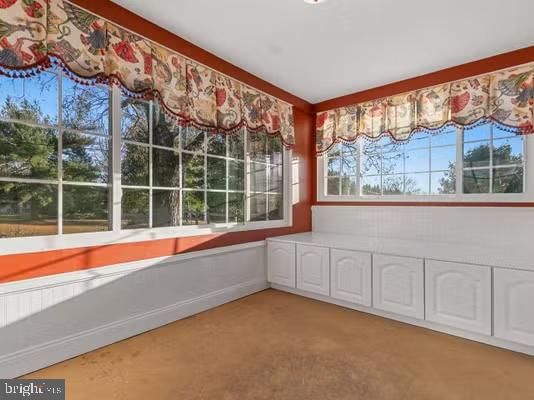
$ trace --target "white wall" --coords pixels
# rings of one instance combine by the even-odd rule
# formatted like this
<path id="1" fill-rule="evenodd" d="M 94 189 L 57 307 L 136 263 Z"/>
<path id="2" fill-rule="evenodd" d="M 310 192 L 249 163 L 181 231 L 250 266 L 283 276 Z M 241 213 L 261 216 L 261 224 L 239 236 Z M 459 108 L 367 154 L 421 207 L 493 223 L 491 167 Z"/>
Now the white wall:
<path id="1" fill-rule="evenodd" d="M 394 238 L 398 239 L 438 241 L 449 243 L 469 244 L 485 246 L 511 246 L 517 248 L 532 246 L 532 242 L 534 223 L 534 208 L 482 207 L 439 207 L 389 206 L 313 206 L 312 211 L 313 231 L 331 233 L 373 237 L 374 238 Z"/>
<path id="2" fill-rule="evenodd" d="M 61 274 L 0 285 L 0 378 L 15 377 L 154 328 L 267 288 L 264 241 L 212 249 L 180 255 L 116 265 L 77 272 Z"/>

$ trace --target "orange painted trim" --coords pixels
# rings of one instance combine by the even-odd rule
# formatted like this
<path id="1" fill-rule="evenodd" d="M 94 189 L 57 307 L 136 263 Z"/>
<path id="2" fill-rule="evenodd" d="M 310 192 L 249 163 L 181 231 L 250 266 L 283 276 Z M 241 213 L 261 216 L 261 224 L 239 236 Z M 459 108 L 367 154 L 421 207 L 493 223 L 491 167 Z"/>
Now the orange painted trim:
<path id="1" fill-rule="evenodd" d="M 306 101 L 248 72 L 197 46 L 132 12 L 123 7 L 108 0 L 69 0 L 81 7 L 132 31 L 195 60 L 229 76 L 233 77 L 253 87 L 290 103 L 303 111 L 311 114 L 313 110 L 312 105 Z"/>
<path id="2" fill-rule="evenodd" d="M 349 202 L 321 201 L 316 203 L 313 205 L 322 206 L 408 206 L 415 207 L 413 206 L 421 207 L 419 206 L 428 207 L 507 207 L 511 208 L 518 207 L 534 207 L 534 202 L 444 202 L 406 201 L 371 201 Z"/>
<path id="3" fill-rule="evenodd" d="M 314 105 L 314 111 L 318 112 L 355 104 L 362 102 L 381 98 L 440 84 L 470 77 L 534 61 L 534 46 L 529 47 L 505 53 L 430 73 L 362 91 L 328 100 L 318 103 Z"/>

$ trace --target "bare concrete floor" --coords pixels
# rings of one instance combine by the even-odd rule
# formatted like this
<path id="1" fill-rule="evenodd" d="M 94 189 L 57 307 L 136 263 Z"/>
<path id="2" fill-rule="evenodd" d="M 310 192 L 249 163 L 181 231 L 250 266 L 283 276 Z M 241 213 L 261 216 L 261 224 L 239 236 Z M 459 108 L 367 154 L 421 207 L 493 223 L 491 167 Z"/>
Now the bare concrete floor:
<path id="1" fill-rule="evenodd" d="M 335 399 L 398 400 L 478 399 L 519 400 L 534 399 L 534 358 L 470 341 L 273 290 L 262 292 L 50 367 L 27 376 L 33 378 L 66 378 L 67 399 L 161 399 L 250 400 L 254 399 L 321 400 Z"/>

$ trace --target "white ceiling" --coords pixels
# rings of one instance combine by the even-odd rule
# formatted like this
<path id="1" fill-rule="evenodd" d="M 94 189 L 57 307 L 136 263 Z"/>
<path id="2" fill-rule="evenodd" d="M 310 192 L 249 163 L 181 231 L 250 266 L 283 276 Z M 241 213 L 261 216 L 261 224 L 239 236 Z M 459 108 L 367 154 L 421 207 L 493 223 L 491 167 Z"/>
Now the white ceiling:
<path id="1" fill-rule="evenodd" d="M 314 103 L 501 53 L 534 45 L 534 0 L 330 0 L 320 5 L 310 5 L 301 0 L 112 0 L 117 3 L 195 44 L 244 69 L 308 101 Z"/>

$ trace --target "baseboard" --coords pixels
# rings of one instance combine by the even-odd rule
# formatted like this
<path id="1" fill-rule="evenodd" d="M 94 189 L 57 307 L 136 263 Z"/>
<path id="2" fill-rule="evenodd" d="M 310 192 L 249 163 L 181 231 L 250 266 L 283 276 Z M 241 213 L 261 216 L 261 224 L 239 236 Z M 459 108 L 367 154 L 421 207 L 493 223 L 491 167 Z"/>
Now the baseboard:
<path id="1" fill-rule="evenodd" d="M 325 302 L 333 304 L 358 311 L 367 313 L 428 329 L 474 341 L 501 348 L 534 356 L 534 347 L 508 341 L 490 336 L 475 333 L 415 318 L 407 317 L 365 306 L 359 305 L 345 301 L 335 299 L 330 297 L 312 293 L 299 289 L 276 284 L 270 284 L 271 288 L 282 291 Z"/>
<path id="2" fill-rule="evenodd" d="M 0 378 L 14 378 L 90 351 L 125 339 L 170 323 L 240 298 L 268 288 L 268 283 L 262 279 L 258 279 L 215 291 L 201 296 L 147 312 L 129 317 L 122 320 L 65 337 L 11 354 L 6 355 L 0 358 Z"/>

